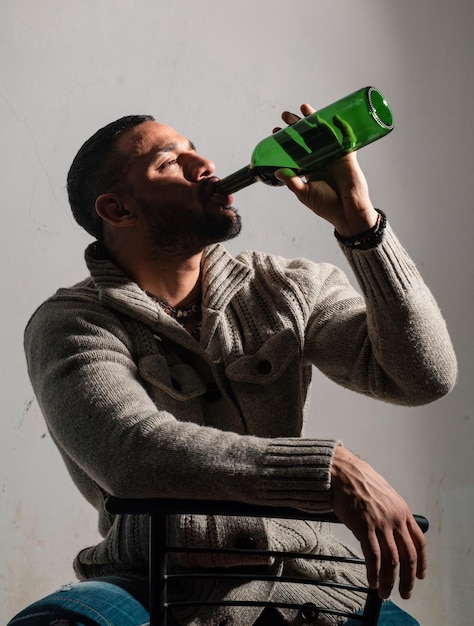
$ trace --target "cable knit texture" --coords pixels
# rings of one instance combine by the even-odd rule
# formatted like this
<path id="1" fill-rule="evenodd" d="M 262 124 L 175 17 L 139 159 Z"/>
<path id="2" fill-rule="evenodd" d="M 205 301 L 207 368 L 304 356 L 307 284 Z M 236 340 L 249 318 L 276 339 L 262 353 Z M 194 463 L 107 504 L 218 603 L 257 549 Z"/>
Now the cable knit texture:
<path id="1" fill-rule="evenodd" d="M 202 265 L 203 321 L 200 342 L 196 341 L 92 244 L 85 253 L 91 277 L 70 288 L 60 290 L 36 311 L 25 330 L 25 345 L 30 377 L 50 432 L 78 489 L 98 511 L 102 543 L 82 550 L 74 562 L 79 579 L 110 574 L 147 577 L 147 519 L 137 516 L 110 516 L 103 507 L 107 494 L 133 498 L 172 497 L 231 500 L 272 505 L 290 505 L 305 511 L 327 511 L 331 503 L 330 472 L 335 440 L 302 438 L 313 365 L 342 386 L 384 401 L 406 405 L 429 403 L 450 391 L 456 379 L 456 362 L 445 324 L 434 300 L 412 262 L 388 227 L 381 244 L 370 250 L 344 250 L 361 286 L 362 296 L 353 289 L 344 274 L 332 265 L 247 252 L 233 259 L 220 244 L 207 248 Z M 229 522 L 220 517 L 184 516 L 175 518 L 173 536 L 189 545 L 230 546 L 241 534 L 253 536 L 257 548 L 319 551 L 323 545 L 337 555 L 351 552 L 319 524 L 238 518 Z M 255 597 L 256 593 L 304 604 L 316 594 L 325 602 L 356 610 L 361 601 L 348 591 L 331 592 L 302 585 L 291 591 L 285 584 L 259 583 L 234 588 L 221 581 L 217 584 L 197 583 L 185 592 L 192 597 Z M 263 566 L 274 572 L 299 571 L 308 577 L 361 580 L 364 573 L 334 565 L 314 566 L 297 561 L 263 560 L 259 557 L 232 560 L 194 555 L 175 563 L 175 567 L 201 567 Z M 260 609 L 223 609 L 215 614 L 182 615 L 183 623 L 217 624 L 225 618 L 240 626 L 251 624 Z M 299 613 L 285 612 L 288 622 L 299 624 Z M 320 624 L 331 624 L 331 618 L 321 616 Z"/>

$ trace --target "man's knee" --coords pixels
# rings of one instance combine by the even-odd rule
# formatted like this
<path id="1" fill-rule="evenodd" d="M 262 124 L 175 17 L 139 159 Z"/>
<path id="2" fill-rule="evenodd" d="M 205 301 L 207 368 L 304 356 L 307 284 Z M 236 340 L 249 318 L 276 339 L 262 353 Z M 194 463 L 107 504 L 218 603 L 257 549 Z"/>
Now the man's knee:
<path id="1" fill-rule="evenodd" d="M 123 589 L 108 582 L 96 581 L 86 581 L 63 586 L 57 591 L 32 604 L 20 612 L 6 626 L 107 626 L 111 624 L 123 626 L 141 626 L 149 623 L 149 613 L 133 596 Z"/>

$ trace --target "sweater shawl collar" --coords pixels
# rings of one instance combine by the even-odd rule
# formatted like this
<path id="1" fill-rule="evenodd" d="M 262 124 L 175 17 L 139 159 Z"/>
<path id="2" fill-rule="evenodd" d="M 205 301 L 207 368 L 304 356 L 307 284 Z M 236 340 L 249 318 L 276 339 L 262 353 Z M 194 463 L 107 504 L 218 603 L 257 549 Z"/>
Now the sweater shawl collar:
<path id="1" fill-rule="evenodd" d="M 161 311 L 157 311 L 156 303 L 110 259 L 107 255 L 102 252 L 99 244 L 96 242 L 88 246 L 85 252 L 85 260 L 95 286 L 98 291 L 100 301 L 106 306 L 136 318 L 146 323 L 157 321 L 157 314 L 162 319 Z M 202 306 L 210 313 L 221 313 L 233 297 L 246 282 L 252 277 L 254 272 L 251 267 L 229 254 L 222 244 L 215 244 L 206 248 L 203 253 L 201 276 L 202 286 Z"/>

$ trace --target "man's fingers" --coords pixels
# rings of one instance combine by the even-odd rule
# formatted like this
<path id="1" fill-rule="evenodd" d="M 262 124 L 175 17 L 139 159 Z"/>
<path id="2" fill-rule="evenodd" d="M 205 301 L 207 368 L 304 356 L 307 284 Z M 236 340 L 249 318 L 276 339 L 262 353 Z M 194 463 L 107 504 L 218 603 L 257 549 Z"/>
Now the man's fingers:
<path id="1" fill-rule="evenodd" d="M 416 578 L 421 579 L 425 578 L 427 567 L 427 557 L 426 540 L 424 535 L 413 516 L 410 516 L 408 523 L 408 529 L 412 538 L 417 554 Z"/>
<path id="2" fill-rule="evenodd" d="M 286 124 L 291 125 L 295 123 L 301 119 L 300 116 L 288 111 L 284 111 L 282 114 L 282 119 Z"/>
<path id="3" fill-rule="evenodd" d="M 283 120 L 286 124 L 291 125 L 295 123 L 301 119 L 301 116 L 298 115 L 289 111 L 284 111 L 281 116 Z M 305 103 L 301 105 L 300 109 L 303 116 L 307 116 L 315 112 L 315 109 L 308 104 Z"/>
<path id="4" fill-rule="evenodd" d="M 410 597 L 415 583 L 416 578 L 423 579 L 426 574 L 427 564 L 426 543 L 424 535 L 412 515 L 408 512 L 406 526 L 403 527 L 403 532 L 395 536 L 400 556 L 400 594 L 402 598 L 407 599 Z"/>
<path id="5" fill-rule="evenodd" d="M 426 542 L 423 533 L 409 512 L 407 522 L 403 529 L 403 533 L 395 534 L 395 538 L 400 556 L 400 580 L 399 589 L 401 597 L 405 599 L 409 599 L 413 590 L 416 578 L 423 579 L 426 574 L 427 565 Z"/>
<path id="6" fill-rule="evenodd" d="M 303 115 L 306 116 L 310 115 L 315 112 L 315 109 L 310 105 L 306 103 L 302 104 L 300 109 Z"/>
<path id="7" fill-rule="evenodd" d="M 416 577 L 421 578 L 425 576 L 427 564 L 426 553 L 426 543 L 422 532 L 410 515 L 406 524 L 392 531 L 388 528 L 386 532 L 379 532 L 377 536 L 381 550 L 380 561 L 379 584 L 379 596 L 385 599 L 389 597 L 398 575 L 399 579 L 399 591 L 402 598 L 409 599 L 413 590 Z"/>
<path id="8" fill-rule="evenodd" d="M 410 599 L 414 586 L 416 577 L 423 578 L 426 570 L 426 552 L 424 538 L 415 521 L 416 528 L 409 530 L 408 526 L 404 527 L 402 532 L 398 530 L 394 533 L 391 528 L 381 529 L 377 531 L 369 532 L 366 540 L 360 542 L 366 563 L 368 583 L 371 588 L 378 589 L 379 596 L 385 600 L 389 597 L 395 584 L 398 575 L 399 578 L 399 589 L 401 597 L 405 599 Z"/>
<path id="9" fill-rule="evenodd" d="M 384 533 L 379 534 L 379 540 L 381 547 L 381 563 L 379 579 L 379 596 L 385 600 L 390 596 L 396 580 L 400 560 L 399 549 L 395 540 L 393 534 L 388 527 Z"/>
<path id="10" fill-rule="evenodd" d="M 366 565 L 368 585 L 371 589 L 379 589 L 379 582 L 381 558 L 380 547 L 376 534 L 373 531 L 368 533 L 365 538 L 361 537 L 359 538 Z"/>
<path id="11" fill-rule="evenodd" d="M 413 590 L 417 571 L 417 563 L 418 561 L 417 550 L 414 544 L 411 536 L 406 527 L 403 534 L 395 534 L 395 539 L 400 557 L 399 591 L 402 598 L 409 599 Z"/>

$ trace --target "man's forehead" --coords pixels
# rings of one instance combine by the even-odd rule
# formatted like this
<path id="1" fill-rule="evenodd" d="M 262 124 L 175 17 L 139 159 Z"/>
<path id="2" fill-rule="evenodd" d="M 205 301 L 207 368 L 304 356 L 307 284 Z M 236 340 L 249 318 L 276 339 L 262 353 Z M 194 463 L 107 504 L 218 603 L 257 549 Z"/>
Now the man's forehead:
<path id="1" fill-rule="evenodd" d="M 174 145 L 193 149 L 191 142 L 181 135 L 173 128 L 155 121 L 146 121 L 126 131 L 118 140 L 116 146 L 118 150 L 132 159 L 139 158 L 158 151 L 163 151 Z"/>

